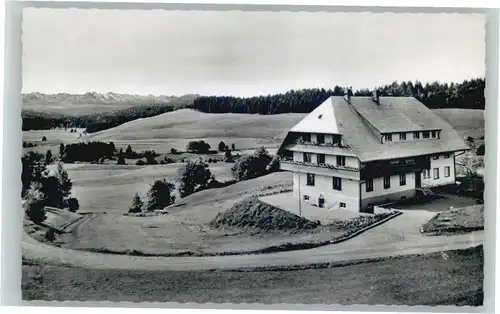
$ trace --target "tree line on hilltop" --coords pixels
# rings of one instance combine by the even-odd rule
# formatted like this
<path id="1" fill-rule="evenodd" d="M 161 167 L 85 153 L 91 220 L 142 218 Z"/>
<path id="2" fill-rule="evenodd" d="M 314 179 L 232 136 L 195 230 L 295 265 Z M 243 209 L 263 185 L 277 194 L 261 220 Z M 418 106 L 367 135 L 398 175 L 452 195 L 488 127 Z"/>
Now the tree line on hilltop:
<path id="1" fill-rule="evenodd" d="M 188 108 L 193 107 L 189 104 L 157 104 L 153 105 L 144 105 L 117 110 L 103 113 L 99 113 L 77 116 L 67 116 L 59 114 L 49 114 L 37 111 L 27 110 L 22 110 L 22 130 L 40 130 L 57 128 L 62 127 L 69 128 L 85 128 L 86 133 L 93 133 L 108 129 L 136 119 L 150 117 L 173 111 L 180 108 Z"/>
<path id="2" fill-rule="evenodd" d="M 194 102 L 194 109 L 208 113 L 243 113 L 256 114 L 309 113 L 331 96 L 342 96 L 347 92 L 347 88 L 336 86 L 332 89 L 317 88 L 313 89 L 291 90 L 283 94 L 243 98 L 227 96 L 206 96 L 198 97 Z M 417 81 L 395 82 L 378 88 L 381 96 L 398 96 L 415 97 L 430 109 L 447 108 L 478 109 L 484 109 L 485 103 L 484 93 L 485 79 L 479 78 L 464 81 L 460 83 L 442 83 L 436 82 L 423 84 Z M 372 91 L 367 89 L 353 91 L 354 96 L 372 96 Z"/>

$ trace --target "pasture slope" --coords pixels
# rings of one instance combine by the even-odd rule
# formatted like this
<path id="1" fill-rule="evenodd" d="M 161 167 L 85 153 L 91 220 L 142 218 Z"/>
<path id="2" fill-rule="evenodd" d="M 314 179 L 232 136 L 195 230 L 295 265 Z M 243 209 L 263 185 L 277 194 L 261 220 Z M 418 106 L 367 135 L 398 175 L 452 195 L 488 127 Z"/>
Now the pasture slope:
<path id="1" fill-rule="evenodd" d="M 87 140 L 113 141 L 118 147 L 130 144 L 135 150 L 154 149 L 159 152 L 167 152 L 172 148 L 184 151 L 188 141 L 196 139 L 203 139 L 211 145 L 212 149 L 216 149 L 219 142 L 223 141 L 229 145 L 234 143 L 237 149 L 252 149 L 260 146 L 271 147 L 277 147 L 290 128 L 303 118 L 304 114 L 259 115 L 245 114 L 208 114 L 189 109 L 182 109 L 149 118 L 135 120 L 121 125 L 117 127 L 85 136 Z"/>
<path id="2" fill-rule="evenodd" d="M 126 144 L 146 146 L 167 146 L 183 150 L 190 139 L 205 139 L 214 149 L 221 140 L 227 143 L 235 143 L 237 149 L 254 148 L 259 146 L 274 147 L 279 145 L 289 129 L 301 120 L 306 114 L 291 113 L 274 115 L 242 114 L 227 113 L 223 114 L 208 114 L 189 109 L 182 109 L 167 113 L 153 117 L 135 120 L 116 127 L 89 135 L 85 138 L 89 140 L 113 141 L 119 146 Z M 450 124 L 464 137 L 470 135 L 476 138 L 484 135 L 484 119 L 483 110 L 454 109 L 435 109 L 434 112 Z M 157 147 L 158 151 L 167 151 L 161 147 Z"/>

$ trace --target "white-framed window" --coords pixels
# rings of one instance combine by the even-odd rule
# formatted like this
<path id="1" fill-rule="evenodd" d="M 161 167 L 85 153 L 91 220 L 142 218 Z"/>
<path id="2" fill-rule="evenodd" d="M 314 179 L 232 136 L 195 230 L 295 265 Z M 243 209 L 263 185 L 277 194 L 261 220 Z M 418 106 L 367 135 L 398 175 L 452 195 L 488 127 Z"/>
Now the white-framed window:
<path id="1" fill-rule="evenodd" d="M 399 133 L 399 140 L 406 140 L 406 133 Z"/>
<path id="2" fill-rule="evenodd" d="M 346 203 L 342 202 L 340 202 L 339 206 L 340 204 L 340 208 L 346 208 Z"/>
<path id="3" fill-rule="evenodd" d="M 367 180 L 366 183 L 366 192 L 372 192 L 373 190 L 373 179 L 369 179 L 371 180 Z"/>
<path id="4" fill-rule="evenodd" d="M 433 174 L 433 176 L 435 180 L 438 179 L 439 179 L 439 168 L 434 168 L 433 171 L 434 176 Z"/>
<path id="5" fill-rule="evenodd" d="M 336 160 L 337 166 L 345 166 L 346 160 L 346 156 L 336 156 Z"/>
<path id="6" fill-rule="evenodd" d="M 310 186 L 314 186 L 315 184 L 315 174 L 307 173 L 306 175 L 307 179 L 306 182 L 307 180 L 307 185 Z"/>
<path id="7" fill-rule="evenodd" d="M 406 175 L 407 174 L 403 173 L 399 175 L 400 181 L 400 186 L 405 186 L 406 184 Z"/>
<path id="8" fill-rule="evenodd" d="M 445 178 L 446 177 L 450 177 L 450 166 L 445 166 L 444 171 Z"/>
<path id="9" fill-rule="evenodd" d="M 341 191 L 342 189 L 342 179 L 339 177 L 333 177 L 332 181 L 333 187 L 334 190 L 338 190 Z"/>
<path id="10" fill-rule="evenodd" d="M 422 133 L 422 137 L 425 139 L 428 139 L 430 136 L 429 131 L 423 131 Z"/>
<path id="11" fill-rule="evenodd" d="M 311 163 L 312 161 L 312 154 L 310 153 L 303 153 L 303 161 L 306 163 Z"/>
<path id="12" fill-rule="evenodd" d="M 305 142 L 311 142 L 311 134 L 307 133 L 306 133 L 302 135 L 302 140 Z"/>
<path id="13" fill-rule="evenodd" d="M 325 154 L 317 154 L 317 163 L 320 164 L 325 164 Z"/>
<path id="14" fill-rule="evenodd" d="M 323 134 L 319 134 L 315 135 L 317 136 L 317 142 L 318 144 L 322 144 L 325 143 L 325 135 Z"/>
<path id="15" fill-rule="evenodd" d="M 385 134 L 384 137 L 385 141 L 388 142 L 392 141 L 392 134 Z"/>
<path id="16" fill-rule="evenodd" d="M 339 146 L 341 145 L 341 135 L 335 134 L 333 134 L 332 137 L 332 141 L 334 145 Z"/>
<path id="17" fill-rule="evenodd" d="M 305 200 L 309 200 L 310 199 L 308 195 L 303 195 L 303 199 Z"/>
<path id="18" fill-rule="evenodd" d="M 390 187 L 390 176 L 385 176 L 383 179 L 384 190 L 385 189 L 389 189 Z"/>
<path id="19" fill-rule="evenodd" d="M 444 158 L 446 159 L 450 158 L 450 154 L 448 153 L 446 154 L 444 154 Z"/>
<path id="20" fill-rule="evenodd" d="M 413 139 L 419 139 L 420 137 L 420 132 L 413 132 Z"/>
<path id="21" fill-rule="evenodd" d="M 423 169 L 422 175 L 423 179 L 431 178 L 430 177 L 430 170 L 428 169 L 424 170 Z"/>
<path id="22" fill-rule="evenodd" d="M 436 138 L 437 136 L 437 131 L 431 131 L 431 136 L 432 138 Z"/>

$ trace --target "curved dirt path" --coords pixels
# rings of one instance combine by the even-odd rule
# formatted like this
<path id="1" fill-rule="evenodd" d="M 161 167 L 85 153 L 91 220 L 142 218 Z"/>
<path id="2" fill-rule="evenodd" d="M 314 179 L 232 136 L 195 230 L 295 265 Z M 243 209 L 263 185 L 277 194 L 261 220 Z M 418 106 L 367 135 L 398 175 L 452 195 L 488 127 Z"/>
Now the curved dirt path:
<path id="1" fill-rule="evenodd" d="M 430 215 L 419 212 L 405 212 L 404 214 L 391 220 L 386 223 L 345 242 L 312 249 L 253 255 L 198 257 L 147 257 L 105 254 L 74 250 L 61 248 L 41 243 L 24 234 L 21 244 L 24 257 L 30 259 L 43 262 L 63 264 L 94 269 L 164 270 L 197 270 L 230 269 L 275 266 L 287 266 L 331 262 L 344 262 L 362 259 L 388 257 L 393 256 L 436 252 L 455 249 L 463 249 L 482 244 L 484 235 L 483 231 L 451 236 L 422 236 L 419 231 L 422 221 L 427 221 Z"/>

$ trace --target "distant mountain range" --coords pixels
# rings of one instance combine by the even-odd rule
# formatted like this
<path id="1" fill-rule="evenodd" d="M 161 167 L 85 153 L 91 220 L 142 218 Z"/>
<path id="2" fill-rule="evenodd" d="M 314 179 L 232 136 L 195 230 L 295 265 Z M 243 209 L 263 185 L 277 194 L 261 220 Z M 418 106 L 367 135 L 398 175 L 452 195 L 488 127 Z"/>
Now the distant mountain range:
<path id="1" fill-rule="evenodd" d="M 84 94 L 70 94 L 68 93 L 46 94 L 35 92 L 31 93 L 22 94 L 23 105 L 28 106 L 32 105 L 37 106 L 46 104 L 49 105 L 57 104 L 61 105 L 68 104 L 68 105 L 89 104 L 141 104 L 170 103 L 177 100 L 184 101 L 192 101 L 200 96 L 199 95 L 191 94 L 180 96 L 170 96 L 162 95 L 158 96 L 152 95 L 139 95 L 115 93 L 111 92 L 107 93 L 88 92 Z"/>

